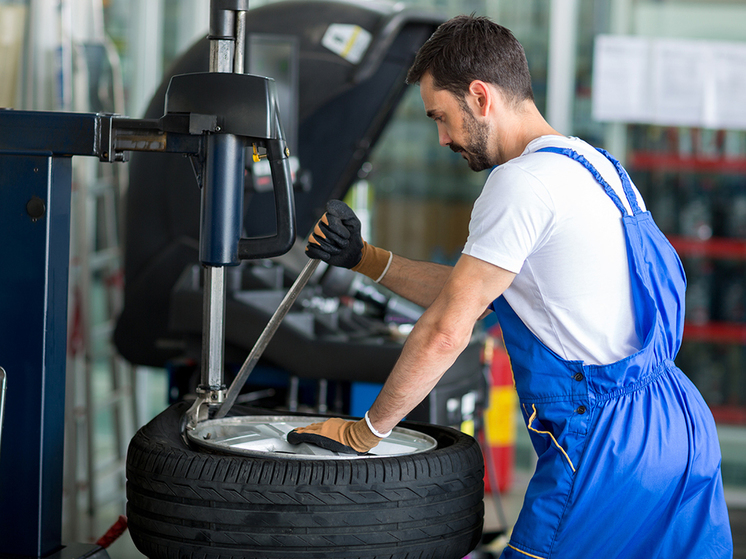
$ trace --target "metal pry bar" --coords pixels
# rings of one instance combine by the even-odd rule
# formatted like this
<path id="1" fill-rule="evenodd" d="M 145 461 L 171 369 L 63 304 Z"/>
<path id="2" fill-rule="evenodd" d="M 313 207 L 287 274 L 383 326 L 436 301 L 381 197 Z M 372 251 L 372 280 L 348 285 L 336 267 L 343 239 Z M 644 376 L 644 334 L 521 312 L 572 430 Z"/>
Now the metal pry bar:
<path id="1" fill-rule="evenodd" d="M 258 339 L 228 390 L 221 406 L 215 414 L 215 419 L 222 418 L 230 411 L 247 379 L 278 328 L 281 322 L 319 265 L 320 260 L 311 259 L 305 266 L 285 296 Z"/>

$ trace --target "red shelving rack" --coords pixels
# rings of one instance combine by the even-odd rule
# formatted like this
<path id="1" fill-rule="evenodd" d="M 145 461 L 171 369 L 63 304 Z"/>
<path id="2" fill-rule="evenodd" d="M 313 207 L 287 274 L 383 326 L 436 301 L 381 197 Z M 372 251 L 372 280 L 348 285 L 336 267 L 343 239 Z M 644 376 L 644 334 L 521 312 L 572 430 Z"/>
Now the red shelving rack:
<path id="1" fill-rule="evenodd" d="M 746 239 L 712 238 L 705 240 L 676 236 L 669 236 L 668 239 L 681 257 L 704 257 L 712 259 L 720 259 L 742 261 L 746 261 Z M 746 324 L 725 322 L 716 322 L 710 321 L 702 324 L 685 322 L 684 333 L 685 340 L 715 343 L 730 343 L 742 345 L 746 345 Z"/>
<path id="2" fill-rule="evenodd" d="M 639 171 L 664 171 L 687 172 L 709 172 L 721 174 L 735 173 L 746 174 L 746 157 L 730 157 L 719 155 L 710 157 L 702 155 L 683 156 L 675 153 L 655 152 L 633 152 L 629 159 L 629 167 Z"/>
<path id="3" fill-rule="evenodd" d="M 712 238 L 705 240 L 676 236 L 668 236 L 669 240 L 678 253 L 680 257 L 705 257 L 713 259 L 721 259 L 746 261 L 746 240 L 729 238 Z"/>

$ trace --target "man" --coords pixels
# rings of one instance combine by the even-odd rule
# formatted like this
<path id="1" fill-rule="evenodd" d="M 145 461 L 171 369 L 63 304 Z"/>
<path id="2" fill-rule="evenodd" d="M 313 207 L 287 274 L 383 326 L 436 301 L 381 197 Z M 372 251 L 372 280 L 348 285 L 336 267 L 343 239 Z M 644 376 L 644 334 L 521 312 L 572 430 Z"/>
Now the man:
<path id="1" fill-rule="evenodd" d="M 406 81 L 419 84 L 425 110 L 438 126 L 440 144 L 462 154 L 473 171 L 494 167 L 474 208 L 463 256 L 453 268 L 405 259 L 362 241 L 357 219 L 346 205 L 333 200 L 308 241 L 307 255 L 361 272 L 427 309 L 412 332 L 381 393 L 363 420 L 354 423 L 335 418 L 289 434 L 290 442 L 307 441 L 339 450 L 368 451 L 429 393 L 468 342 L 476 321 L 487 312 L 496 311 L 510 356 L 524 418 L 539 459 L 504 557 L 731 558 L 732 542 L 720 475 L 720 454 L 714 422 L 698 391 L 672 362 L 682 341 L 685 280 L 679 259 L 656 226 L 624 169 L 609 155 L 576 138 L 563 137 L 544 120 L 534 104 L 524 51 L 509 31 L 485 18 L 460 16 L 443 24 L 419 51 Z"/>

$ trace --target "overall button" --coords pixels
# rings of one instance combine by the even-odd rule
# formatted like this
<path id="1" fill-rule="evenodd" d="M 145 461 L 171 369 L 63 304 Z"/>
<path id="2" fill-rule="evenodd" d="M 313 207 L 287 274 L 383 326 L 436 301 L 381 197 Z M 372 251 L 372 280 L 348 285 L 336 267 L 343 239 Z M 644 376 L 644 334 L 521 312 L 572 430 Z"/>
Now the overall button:
<path id="1" fill-rule="evenodd" d="M 584 377 L 583 373 L 579 372 L 575 374 L 573 378 L 577 381 L 581 381 L 585 378 Z"/>
<path id="2" fill-rule="evenodd" d="M 582 415 L 583 414 L 587 411 L 587 408 L 585 406 L 581 405 L 575 410 L 576 412 L 577 413 Z"/>

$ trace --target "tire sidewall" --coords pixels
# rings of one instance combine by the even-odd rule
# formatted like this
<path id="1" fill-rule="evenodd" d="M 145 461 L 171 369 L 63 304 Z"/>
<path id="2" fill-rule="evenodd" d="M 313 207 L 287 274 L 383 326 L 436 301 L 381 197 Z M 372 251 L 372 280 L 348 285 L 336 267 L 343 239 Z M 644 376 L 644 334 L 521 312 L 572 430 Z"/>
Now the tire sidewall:
<path id="1" fill-rule="evenodd" d="M 206 452 L 190 445 L 184 433 L 186 402 L 169 407 L 136 434 L 129 446 L 127 462 L 127 509 L 132 537 L 138 549 L 151 559 L 165 558 L 172 559 L 199 556 L 203 558 L 234 556 L 256 559 L 331 558 L 460 558 L 468 554 L 480 540 L 483 517 L 483 459 L 476 440 L 454 429 L 406 421 L 402 426 L 431 436 L 439 443 L 436 449 L 413 455 L 340 459 L 314 459 L 285 458 L 278 454 L 256 457 Z M 238 409 L 238 415 L 268 415 L 267 410 Z"/>

